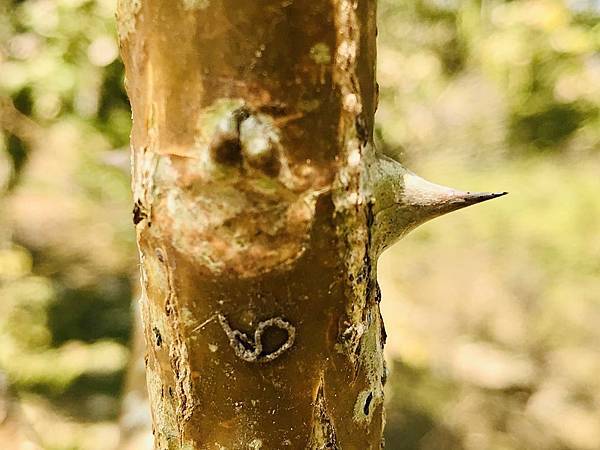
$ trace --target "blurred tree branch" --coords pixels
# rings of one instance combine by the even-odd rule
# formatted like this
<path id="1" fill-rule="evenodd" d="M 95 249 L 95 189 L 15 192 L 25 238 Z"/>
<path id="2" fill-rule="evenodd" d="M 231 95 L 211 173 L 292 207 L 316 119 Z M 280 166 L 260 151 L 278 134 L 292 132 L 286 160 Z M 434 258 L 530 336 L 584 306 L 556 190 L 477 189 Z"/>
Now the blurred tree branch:
<path id="1" fill-rule="evenodd" d="M 33 148 L 40 137 L 43 127 L 26 115 L 17 109 L 11 99 L 7 97 L 0 97 L 0 128 L 15 136 L 24 142 L 30 147 Z"/>

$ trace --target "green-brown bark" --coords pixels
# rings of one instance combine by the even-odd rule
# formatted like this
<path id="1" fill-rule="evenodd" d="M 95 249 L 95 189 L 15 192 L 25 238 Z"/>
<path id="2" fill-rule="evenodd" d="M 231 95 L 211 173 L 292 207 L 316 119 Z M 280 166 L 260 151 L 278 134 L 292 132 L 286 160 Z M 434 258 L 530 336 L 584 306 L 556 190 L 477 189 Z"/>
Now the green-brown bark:
<path id="1" fill-rule="evenodd" d="M 156 448 L 373 449 L 382 446 L 385 331 L 379 312 L 375 262 L 380 251 L 419 222 L 464 205 L 463 192 L 412 187 L 410 175 L 399 164 L 375 157 L 372 143 L 373 117 L 376 105 L 375 64 L 375 0 L 263 0 L 259 2 L 226 0 L 121 0 L 119 7 L 119 30 L 134 121 L 132 134 L 134 211 L 142 269 L 142 306 L 147 346 L 146 362 Z M 442 192 L 441 201 L 419 206 Z M 404 186 L 412 199 L 403 198 Z"/>

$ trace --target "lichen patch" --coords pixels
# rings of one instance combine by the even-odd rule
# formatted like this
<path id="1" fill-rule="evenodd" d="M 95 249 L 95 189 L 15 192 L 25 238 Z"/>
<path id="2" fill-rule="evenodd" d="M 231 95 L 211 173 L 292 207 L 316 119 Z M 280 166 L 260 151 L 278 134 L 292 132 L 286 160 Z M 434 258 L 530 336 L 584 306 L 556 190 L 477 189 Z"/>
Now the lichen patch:
<path id="1" fill-rule="evenodd" d="M 331 52 L 328 45 L 325 43 L 321 42 L 314 45 L 310 50 L 310 56 L 312 60 L 316 63 L 322 65 L 331 63 Z"/>

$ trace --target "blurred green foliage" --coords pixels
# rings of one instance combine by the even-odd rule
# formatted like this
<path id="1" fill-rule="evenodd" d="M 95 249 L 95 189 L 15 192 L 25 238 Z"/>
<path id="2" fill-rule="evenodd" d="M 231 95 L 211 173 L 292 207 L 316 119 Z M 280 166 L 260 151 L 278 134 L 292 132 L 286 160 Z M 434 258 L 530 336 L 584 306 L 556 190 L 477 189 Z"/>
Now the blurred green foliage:
<path id="1" fill-rule="evenodd" d="M 452 131 L 452 125 L 460 126 L 467 132 L 486 132 L 485 127 L 495 125 L 497 147 L 514 154 L 529 152 L 563 151 L 570 148 L 580 151 L 596 151 L 600 142 L 600 57 L 600 27 L 597 4 L 580 2 L 569 5 L 560 0 L 526 0 L 509 2 L 488 0 L 438 1 L 430 0 L 385 0 L 380 3 L 380 82 L 382 89 L 381 134 L 385 145 L 415 153 L 415 147 L 437 130 L 436 121 L 445 120 L 445 127 Z M 458 81 L 467 80 L 480 84 L 480 92 L 472 90 L 473 97 L 461 99 L 472 104 L 445 105 L 458 110 L 435 111 L 435 105 Z M 483 123 L 467 124 L 460 123 L 463 107 L 481 109 Z M 446 140 L 441 136 L 438 146 L 443 146 Z M 436 112 L 447 117 L 432 117 Z"/>
<path id="2" fill-rule="evenodd" d="M 114 1 L 2 1 L 0 5 L 0 188 L 4 194 L 0 202 L 0 316 L 0 365 L 14 387 L 23 393 L 41 394 L 67 413 L 82 420 L 115 418 L 119 407 L 118 395 L 122 387 L 131 330 L 131 302 L 136 264 L 134 238 L 130 223 L 128 161 L 123 149 L 127 144 L 130 125 L 130 111 L 123 85 L 123 70 L 115 38 Z"/>
<path id="3" fill-rule="evenodd" d="M 30 116 L 43 125 L 67 118 L 93 126 L 115 148 L 127 145 L 130 122 L 130 116 L 127 98 L 123 88 L 123 68 L 118 56 L 118 49 L 115 38 L 114 10 L 116 1 L 59 0 L 15 1 L 3 0 L 0 33 L 3 44 L 2 76 L 0 80 L 0 93 L 4 96 L 10 96 L 15 106 L 24 114 Z"/>
<path id="4" fill-rule="evenodd" d="M 600 318 L 599 162 L 600 132 L 600 38 L 599 5 L 593 0 L 380 0 L 378 79 L 381 86 L 377 131 L 378 146 L 434 180 L 461 187 L 510 190 L 512 196 L 424 227 L 386 254 L 380 265 L 391 375 L 388 387 L 388 449 L 486 449 L 595 450 L 600 448 L 599 324 Z M 131 300 L 136 294 L 137 259 L 131 222 L 127 146 L 130 116 L 115 36 L 115 0 L 0 0 L 0 367 L 16 390 L 46 449 L 105 449 L 113 441 L 131 330 Z"/>

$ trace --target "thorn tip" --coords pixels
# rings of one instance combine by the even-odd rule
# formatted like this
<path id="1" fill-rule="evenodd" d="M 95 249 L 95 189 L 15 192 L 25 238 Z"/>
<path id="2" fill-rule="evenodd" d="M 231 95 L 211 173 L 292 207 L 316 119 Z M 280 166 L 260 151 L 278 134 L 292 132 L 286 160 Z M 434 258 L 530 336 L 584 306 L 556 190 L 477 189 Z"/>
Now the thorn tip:
<path id="1" fill-rule="evenodd" d="M 500 192 L 488 192 L 476 193 L 468 192 L 464 194 L 463 200 L 469 204 L 474 204 L 486 201 L 500 197 L 509 194 L 505 191 Z"/>

